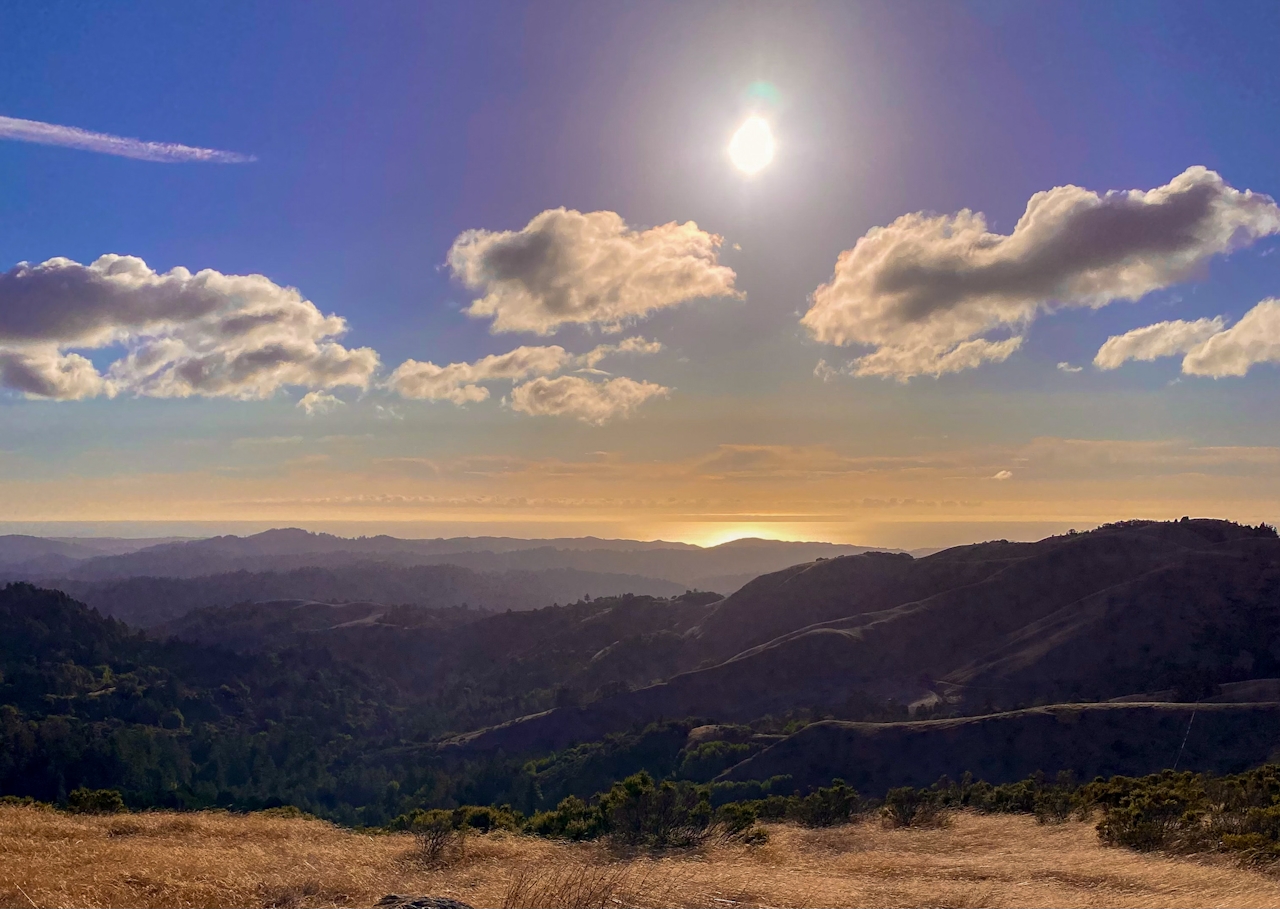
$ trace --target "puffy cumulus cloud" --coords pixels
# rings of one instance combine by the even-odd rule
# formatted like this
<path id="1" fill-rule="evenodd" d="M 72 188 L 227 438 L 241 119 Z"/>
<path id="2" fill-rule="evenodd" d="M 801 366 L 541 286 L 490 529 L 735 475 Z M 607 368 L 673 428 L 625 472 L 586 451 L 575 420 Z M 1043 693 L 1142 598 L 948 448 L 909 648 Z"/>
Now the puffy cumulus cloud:
<path id="1" fill-rule="evenodd" d="M 66 400 L 78 400 L 103 394 L 114 395 L 114 386 L 104 380 L 90 360 L 76 353 L 61 354 L 54 346 L 41 345 L 17 350 L 0 349 L 0 388 L 8 388 L 32 397 Z"/>
<path id="2" fill-rule="evenodd" d="M 342 317 L 324 315 L 294 288 L 280 287 L 261 275 L 240 276 L 176 268 L 161 275 L 135 257 L 107 255 L 86 266 L 61 257 L 36 265 L 22 263 L 0 276 L 0 345 L 4 386 L 31 396 L 64 399 L 124 393 L 161 397 L 216 396 L 247 399 L 267 397 L 284 385 L 326 390 L 341 385 L 366 387 L 379 364 L 377 353 L 368 348 L 348 349 L 336 341 L 347 329 Z M 121 344 L 126 352 L 101 375 L 86 358 L 68 349 L 96 349 Z"/>
<path id="3" fill-rule="evenodd" d="M 541 377 L 515 387 L 511 394 L 511 406 L 513 410 L 532 415 L 569 416 L 594 425 L 601 425 L 615 418 L 626 417 L 642 404 L 652 398 L 669 395 L 670 389 L 657 384 L 619 377 L 603 382 L 593 382 L 578 376 L 561 376 L 557 378 Z"/>
<path id="4" fill-rule="evenodd" d="M 1182 370 L 1185 374 L 1215 377 L 1242 376 L 1254 365 L 1260 363 L 1280 363 L 1280 299 L 1270 298 L 1260 302 L 1241 318 L 1234 326 L 1211 336 L 1187 352 L 1182 364 Z"/>
<path id="5" fill-rule="evenodd" d="M 460 405 L 487 400 L 491 392 L 479 383 L 502 380 L 516 382 L 535 376 L 549 376 L 567 369 L 582 367 L 597 374 L 607 374 L 593 368 L 607 357 L 618 353 L 653 354 L 663 349 L 661 343 L 632 336 L 616 344 L 599 345 L 585 354 L 574 356 L 558 345 L 540 346 L 522 346 L 504 354 L 487 356 L 471 363 L 461 362 L 440 366 L 433 363 L 408 360 L 394 370 L 387 382 L 388 387 L 403 397 L 414 399 L 448 401 Z"/>
<path id="6" fill-rule="evenodd" d="M 1128 360 L 1149 361 L 1162 357 L 1185 353 L 1193 349 L 1212 336 L 1223 330 L 1224 322 L 1222 316 L 1211 319 L 1204 318 L 1193 321 L 1175 320 L 1162 322 L 1136 329 L 1120 335 L 1110 337 L 1100 348 L 1094 359 L 1094 365 L 1103 370 L 1116 369 Z"/>
<path id="7" fill-rule="evenodd" d="M 980 339 L 998 329 L 1020 332 L 1041 309 L 1056 305 L 1098 307 L 1119 299 L 1133 300 L 1193 276 L 1213 257 L 1280 231 L 1280 208 L 1267 196 L 1229 187 L 1216 172 L 1193 166 L 1161 188 L 1101 193 L 1067 185 L 1034 195 L 1011 235 L 990 233 L 983 215 L 965 210 L 953 215 L 908 214 L 886 227 L 875 227 L 839 256 L 832 280 L 818 288 L 801 323 L 821 342 L 838 345 L 861 344 L 878 348 L 854 366 L 854 373 L 908 378 L 920 374 L 938 374 L 1006 357 L 1012 348 L 960 347 Z"/>
<path id="8" fill-rule="evenodd" d="M 517 381 L 531 376 L 552 374 L 566 367 L 573 358 L 561 346 L 522 346 L 505 354 L 487 356 L 472 363 L 459 362 L 444 366 L 409 359 L 394 370 L 387 382 L 388 387 L 403 397 L 426 400 L 446 400 L 458 405 L 488 400 L 489 390 L 476 383 L 502 379 Z"/>
<path id="9" fill-rule="evenodd" d="M 311 391 L 306 394 L 297 402 L 296 406 L 305 411 L 308 416 L 326 413 L 345 404 L 342 400 L 333 395 L 317 391 Z"/>
<path id="10" fill-rule="evenodd" d="M 1253 365 L 1264 363 L 1280 363 L 1280 299 L 1268 298 L 1258 303 L 1230 328 L 1225 328 L 1225 318 L 1161 322 L 1109 338 L 1101 347 L 1094 362 L 1100 369 L 1115 369 L 1128 360 L 1152 360 L 1159 357 L 1185 354 L 1180 368 L 1184 374 L 1217 378 L 1245 375 Z"/>
<path id="11" fill-rule="evenodd" d="M 561 208 L 542 212 L 519 231 L 470 230 L 457 237 L 446 259 L 454 275 L 468 288 L 483 295 L 465 311 L 471 316 L 492 319 L 492 331 L 525 331 L 548 335 L 564 324 L 596 324 L 610 331 L 652 312 L 697 298 L 739 296 L 734 287 L 735 272 L 717 261 L 722 237 L 701 230 L 694 222 L 664 224 L 647 230 L 631 230 L 617 213 L 606 211 L 584 213 Z"/>

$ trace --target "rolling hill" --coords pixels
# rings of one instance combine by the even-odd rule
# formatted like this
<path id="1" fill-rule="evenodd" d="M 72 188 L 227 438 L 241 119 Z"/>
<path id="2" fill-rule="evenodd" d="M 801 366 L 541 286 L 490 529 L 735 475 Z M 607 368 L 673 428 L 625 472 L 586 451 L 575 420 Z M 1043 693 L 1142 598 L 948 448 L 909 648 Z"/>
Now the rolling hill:
<path id="1" fill-rule="evenodd" d="M 1191 701 L 1224 682 L 1280 675 L 1280 542 L 1272 531 L 1207 520 L 1170 523 L 1131 522 L 1029 544 L 989 543 L 949 550 L 921 559 L 873 553 L 811 563 L 762 577 L 719 603 L 689 634 L 691 668 L 660 683 L 582 707 L 558 710 L 473 734 L 459 743 L 470 749 L 556 749 L 634 724 L 694 715 L 731 723 L 802 707 L 845 717 L 876 703 L 912 704 L 961 713 L 990 712 L 1061 700 L 1098 701 L 1144 691 L 1171 689 Z"/>
<path id="2" fill-rule="evenodd" d="M 391 606 L 407 605 L 430 609 L 450 609 L 464 606 L 481 611 L 531 610 L 588 597 L 614 596 L 629 593 L 659 596 L 679 595 L 685 588 L 668 580 L 567 569 L 483 572 L 451 565 L 402 566 L 367 560 L 327 567 L 312 566 L 280 571 L 240 571 L 197 577 L 136 577 L 102 580 L 50 579 L 41 583 L 67 592 L 103 613 L 138 627 L 149 628 L 172 621 L 194 610 L 248 603 L 295 600 L 335 603 L 370 601 Z"/>
<path id="3" fill-rule="evenodd" d="M 59 595 L 19 586 L 4 592 L 16 605 L 0 618 L 11 640 L 0 693 L 17 711 L 0 730 L 44 792 L 53 784 L 41 762 L 53 760 L 66 778 L 107 778 L 127 767 L 109 754 L 134 752 L 158 781 L 167 772 L 191 804 L 283 798 L 335 817 L 373 819 L 404 806 L 511 801 L 532 811 L 588 771 L 597 783 L 644 768 L 662 776 L 695 766 L 700 779 L 747 785 L 782 775 L 803 789 L 841 776 L 870 793 L 969 771 L 995 782 L 1070 768 L 1078 774 L 1144 773 L 1176 763 L 1188 769 L 1229 771 L 1272 758 L 1280 737 L 1280 545 L 1273 529 L 1207 520 L 1126 522 L 1029 543 L 987 542 L 922 557 L 876 551 L 815 559 L 760 576 L 732 594 L 618 595 L 522 611 L 482 611 L 479 585 L 525 597 L 556 571 L 486 574 L 455 566 L 399 566 L 378 560 L 276 572 L 78 582 L 85 593 L 150 616 L 150 640 Z M 71 724 L 98 771 L 24 742 L 29 723 Z M 137 800 L 162 798 L 152 783 L 133 782 Z M 69 651 L 62 637 L 89 642 Z M 374 584 L 384 597 L 361 597 Z M 571 589 L 585 578 L 566 572 Z"/>

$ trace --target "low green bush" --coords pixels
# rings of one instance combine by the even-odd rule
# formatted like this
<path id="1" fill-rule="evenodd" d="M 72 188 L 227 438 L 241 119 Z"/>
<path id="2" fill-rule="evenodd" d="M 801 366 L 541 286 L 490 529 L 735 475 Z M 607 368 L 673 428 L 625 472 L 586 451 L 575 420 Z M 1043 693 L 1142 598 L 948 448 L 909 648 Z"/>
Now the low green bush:
<path id="1" fill-rule="evenodd" d="M 945 809 L 948 807 L 939 789 L 917 789 L 910 787 L 902 787 L 889 790 L 881 807 L 881 818 L 887 827 L 923 827 L 940 825 L 945 819 Z"/>
<path id="2" fill-rule="evenodd" d="M 599 808 L 607 835 L 619 844 L 661 847 L 700 845 L 710 835 L 714 816 L 708 788 L 690 784 L 667 781 L 656 784 L 647 772 L 640 772 L 616 784 L 599 799 Z"/>
<path id="3" fill-rule="evenodd" d="M 625 778 L 588 801 L 571 795 L 554 807 L 526 818 L 507 807 L 463 807 L 450 810 L 417 811 L 395 818 L 389 829 L 411 831 L 420 839 L 424 856 L 438 855 L 467 834 L 514 829 L 537 836 L 574 840 L 609 839 L 621 845 L 666 848 L 693 847 L 715 838 L 752 844 L 768 840 L 760 821 L 784 821 L 820 828 L 854 822 L 875 808 L 886 827 L 917 827 L 944 824 L 952 810 L 1033 815 L 1042 824 L 1095 815 L 1100 839 L 1104 844 L 1146 850 L 1231 853 L 1253 862 L 1280 861 L 1280 765 L 1268 765 L 1243 773 L 1220 777 L 1169 771 L 1141 778 L 1115 777 L 1079 784 L 1066 771 L 1050 781 L 1044 774 L 995 786 L 966 774 L 958 783 L 944 777 L 931 787 L 891 789 L 880 803 L 866 802 L 841 779 L 803 795 L 779 793 L 792 782 L 784 776 L 763 782 L 700 785 L 688 781 L 656 780 L 645 771 Z M 78 790 L 67 801 L 70 810 L 114 811 L 124 808 L 117 792 Z"/>
<path id="4" fill-rule="evenodd" d="M 121 813 L 126 810 L 122 795 L 119 791 L 112 789 L 99 789 L 95 790 L 82 787 L 74 790 L 68 794 L 66 807 L 69 812 L 81 814 L 110 814 Z"/>

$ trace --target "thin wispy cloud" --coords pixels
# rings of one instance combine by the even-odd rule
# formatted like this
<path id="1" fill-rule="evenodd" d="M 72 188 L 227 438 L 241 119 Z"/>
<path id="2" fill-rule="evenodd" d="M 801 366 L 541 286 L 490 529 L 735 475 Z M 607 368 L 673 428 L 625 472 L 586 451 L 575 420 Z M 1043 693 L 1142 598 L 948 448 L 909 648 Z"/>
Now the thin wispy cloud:
<path id="1" fill-rule="evenodd" d="M 22 119 L 0 116 L 0 139 L 71 148 L 159 163 L 200 163 L 233 164 L 251 163 L 257 159 L 253 156 L 234 152 L 169 143 L 153 142 L 89 131 L 80 128 Z"/>

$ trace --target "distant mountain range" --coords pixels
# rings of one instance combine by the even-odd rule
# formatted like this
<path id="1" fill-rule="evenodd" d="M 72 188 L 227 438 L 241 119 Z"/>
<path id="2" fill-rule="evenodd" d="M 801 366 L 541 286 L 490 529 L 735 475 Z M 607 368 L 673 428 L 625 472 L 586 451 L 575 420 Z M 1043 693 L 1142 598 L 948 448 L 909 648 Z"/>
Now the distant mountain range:
<path id="1" fill-rule="evenodd" d="M 131 539 L 106 537 L 84 538 L 47 538 L 25 535 L 0 535 L 0 573 L 15 569 L 32 573 L 57 572 L 79 562 L 100 557 L 124 554 L 155 546 L 184 542 L 182 538 L 171 537 Z"/>
<path id="2" fill-rule="evenodd" d="M 533 540 L 494 537 L 418 540 L 381 536 L 352 539 L 282 528 L 246 537 L 224 536 L 192 541 L 141 541 L 132 549 L 122 540 L 58 540 L 24 536 L 0 536 L 0 578 L 36 582 L 68 591 L 107 614 L 144 627 L 171 620 L 189 609 L 254 601 L 291 599 L 331 601 L 360 600 L 434 607 L 468 605 L 489 610 L 532 609 L 577 599 L 630 593 L 669 597 L 690 588 L 730 593 L 761 573 L 802 562 L 869 551 L 867 547 L 746 539 L 706 549 L 684 543 L 607 540 L 592 538 Z"/>

